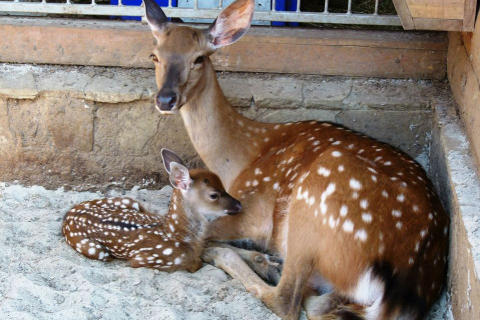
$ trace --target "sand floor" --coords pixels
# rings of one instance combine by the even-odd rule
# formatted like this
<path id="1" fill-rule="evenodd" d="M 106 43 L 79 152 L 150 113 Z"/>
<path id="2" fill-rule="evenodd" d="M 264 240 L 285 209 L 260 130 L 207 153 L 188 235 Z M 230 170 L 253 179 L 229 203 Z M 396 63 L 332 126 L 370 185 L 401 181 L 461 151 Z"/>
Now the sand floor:
<path id="1" fill-rule="evenodd" d="M 178 272 L 171 274 L 145 268 L 131 269 L 124 260 L 105 263 L 86 259 L 68 246 L 61 235 L 61 224 L 63 216 L 73 205 L 83 201 L 105 197 L 100 193 L 65 191 L 61 189 L 52 191 L 36 186 L 30 188 L 0 183 L 0 319 L 16 320 L 33 319 L 60 319 L 64 320 L 101 319 L 121 320 L 126 319 L 172 320 L 189 319 L 195 320 L 226 319 L 278 319 L 262 303 L 246 292 L 241 284 L 217 268 L 206 265 L 196 273 Z M 149 210 L 160 213 L 166 210 L 171 191 L 169 186 L 159 191 L 151 191 L 134 188 L 123 195 L 142 201 Z M 452 319 L 444 299 L 439 304 L 429 319 Z M 106 196 L 118 196 L 114 191 Z"/>

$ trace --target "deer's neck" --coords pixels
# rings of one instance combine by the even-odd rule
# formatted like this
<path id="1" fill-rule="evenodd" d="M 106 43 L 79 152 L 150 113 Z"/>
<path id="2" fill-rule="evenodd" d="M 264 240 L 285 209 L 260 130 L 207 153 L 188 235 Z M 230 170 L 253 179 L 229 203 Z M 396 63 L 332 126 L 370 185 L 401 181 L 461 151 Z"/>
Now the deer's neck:
<path id="1" fill-rule="evenodd" d="M 260 144 L 255 134 L 267 125 L 246 118 L 236 112 L 226 99 L 218 83 L 215 72 L 210 65 L 205 65 L 206 70 L 196 92 L 187 104 L 182 107 L 180 111 L 190 138 L 197 152 L 208 168 L 220 177 L 226 189 L 229 190 L 232 183 L 243 170 L 249 166 L 258 155 Z"/>

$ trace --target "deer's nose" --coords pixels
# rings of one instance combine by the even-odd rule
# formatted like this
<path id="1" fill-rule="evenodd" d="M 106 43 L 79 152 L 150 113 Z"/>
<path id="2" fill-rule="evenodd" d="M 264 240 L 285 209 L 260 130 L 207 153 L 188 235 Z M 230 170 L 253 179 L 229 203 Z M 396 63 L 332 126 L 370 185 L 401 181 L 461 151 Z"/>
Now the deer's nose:
<path id="1" fill-rule="evenodd" d="M 156 100 L 157 108 L 158 106 L 161 111 L 170 111 L 174 108 L 177 101 L 177 95 L 176 93 L 172 91 L 168 91 L 164 92 L 160 91 L 157 95 Z"/>

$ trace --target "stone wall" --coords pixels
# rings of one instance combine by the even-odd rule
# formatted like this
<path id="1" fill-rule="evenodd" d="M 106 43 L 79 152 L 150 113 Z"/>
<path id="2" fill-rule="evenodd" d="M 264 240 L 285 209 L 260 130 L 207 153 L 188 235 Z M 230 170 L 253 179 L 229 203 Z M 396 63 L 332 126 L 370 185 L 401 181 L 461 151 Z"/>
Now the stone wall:
<path id="1" fill-rule="evenodd" d="M 0 181 L 9 182 L 18 181 L 25 185 L 40 185 L 50 188 L 61 187 L 79 189 L 131 188 L 135 185 L 152 188 L 162 187 L 166 181 L 159 151 L 164 146 L 182 155 L 189 165 L 196 166 L 202 165 L 189 141 L 180 116 L 163 116 L 153 107 L 152 98 L 156 89 L 153 70 L 91 67 L 71 67 L 19 65 L 0 65 Z M 238 110 L 253 119 L 269 122 L 282 122 L 312 119 L 338 122 L 398 147 L 405 151 L 424 165 L 428 166 L 430 134 L 432 124 L 431 107 L 436 98 L 447 91 L 446 85 L 435 81 L 389 80 L 313 76 L 292 76 L 265 74 L 220 73 L 219 78 L 226 95 Z"/>

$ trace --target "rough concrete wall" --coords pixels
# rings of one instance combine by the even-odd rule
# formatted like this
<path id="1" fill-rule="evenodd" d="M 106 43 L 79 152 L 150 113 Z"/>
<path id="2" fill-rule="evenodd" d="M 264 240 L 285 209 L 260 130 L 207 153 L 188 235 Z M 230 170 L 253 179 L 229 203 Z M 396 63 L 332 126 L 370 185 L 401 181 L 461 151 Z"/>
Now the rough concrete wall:
<path id="1" fill-rule="evenodd" d="M 0 181 L 18 181 L 26 185 L 38 184 L 50 188 L 62 187 L 79 189 L 130 188 L 136 185 L 158 188 L 166 182 L 159 151 L 163 146 L 175 150 L 192 166 L 201 166 L 200 161 L 191 145 L 179 116 L 161 116 L 152 105 L 152 97 L 156 90 L 153 71 L 140 69 L 35 66 L 23 65 L 0 65 Z M 445 93 L 446 86 L 441 83 L 425 81 L 362 79 L 314 76 L 287 76 L 225 73 L 218 76 L 228 98 L 245 115 L 256 120 L 270 122 L 282 122 L 312 119 L 338 122 L 398 147 L 427 166 L 430 140 L 431 116 L 431 105 L 434 98 Z"/>
<path id="2" fill-rule="evenodd" d="M 480 203 L 480 180 L 475 171 L 475 162 L 470 151 L 470 145 L 457 115 L 454 103 L 449 100 L 435 103 L 434 121 L 439 125 L 434 127 L 433 134 L 431 155 L 431 175 L 440 192 L 440 196 L 451 216 L 448 286 L 452 313 L 455 320 L 480 320 L 480 231 L 478 227 L 480 220 L 478 213 L 478 203 Z"/>

